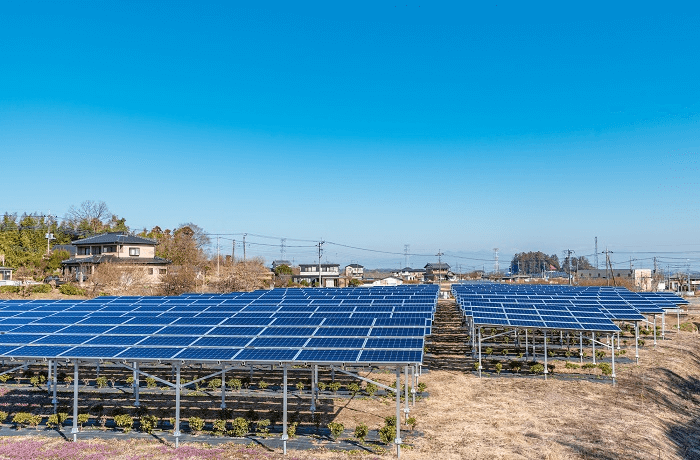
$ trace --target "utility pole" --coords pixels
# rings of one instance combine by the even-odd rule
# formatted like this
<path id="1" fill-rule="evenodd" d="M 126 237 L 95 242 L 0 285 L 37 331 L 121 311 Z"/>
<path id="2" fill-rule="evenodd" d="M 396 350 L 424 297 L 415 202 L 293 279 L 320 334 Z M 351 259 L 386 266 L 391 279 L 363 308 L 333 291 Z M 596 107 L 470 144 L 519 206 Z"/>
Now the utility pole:
<path id="1" fill-rule="evenodd" d="M 494 261 L 495 259 L 494 265 L 495 273 L 497 273 L 500 271 L 499 264 L 499 258 L 498 254 L 499 248 L 495 248 L 493 249 L 494 253 Z"/>
<path id="2" fill-rule="evenodd" d="M 405 255 L 404 266 L 407 267 L 408 267 L 408 257 L 409 249 L 410 245 L 406 244 L 404 246 L 404 257 Z"/>
<path id="3" fill-rule="evenodd" d="M 610 253 L 611 255 L 612 251 L 609 251 L 606 246 L 605 255 L 606 253 L 606 285 L 609 285 L 609 279 L 607 275 L 608 271 L 608 267 L 609 267 L 611 276 L 613 281 L 613 286 L 617 285 L 615 284 L 614 274 L 612 266 L 609 255 Z"/>
<path id="4" fill-rule="evenodd" d="M 246 246 L 245 239 L 247 235 L 247 233 L 244 233 L 243 236 L 243 256 L 244 254 L 243 260 L 245 264 L 246 261 Z"/>
<path id="5" fill-rule="evenodd" d="M 233 239 L 232 246 L 232 264 L 235 263 L 235 249 L 236 241 L 237 240 Z"/>
<path id="6" fill-rule="evenodd" d="M 441 263 L 441 256 L 444 255 L 441 251 L 440 249 L 437 254 L 439 260 L 438 267 L 438 283 L 439 285 L 442 278 L 441 272 L 442 268 Z"/>
<path id="7" fill-rule="evenodd" d="M 595 240 L 595 265 L 596 271 L 599 267 L 598 252 L 598 240 L 596 235 Z"/>
<path id="8" fill-rule="evenodd" d="M 219 236 L 217 236 L 217 278 L 220 277 L 220 261 L 219 242 Z"/>
<path id="9" fill-rule="evenodd" d="M 282 238 L 281 241 L 281 260 L 284 260 L 285 256 L 286 248 L 286 238 Z"/>
<path id="10" fill-rule="evenodd" d="M 54 234 L 49 232 L 45 234 L 45 238 L 47 239 L 47 256 L 51 255 L 50 254 L 50 241 L 54 239 Z"/>
<path id="11" fill-rule="evenodd" d="M 319 278 L 319 287 L 322 287 L 322 269 L 321 262 L 322 250 L 322 246 L 324 243 L 324 241 L 320 241 L 317 246 L 318 248 L 318 258 Z"/>
<path id="12" fill-rule="evenodd" d="M 571 261 L 571 254 L 576 252 L 569 249 L 567 249 L 567 253 L 568 253 L 567 257 L 568 267 L 568 273 L 569 285 L 573 284 L 572 283 Z"/>

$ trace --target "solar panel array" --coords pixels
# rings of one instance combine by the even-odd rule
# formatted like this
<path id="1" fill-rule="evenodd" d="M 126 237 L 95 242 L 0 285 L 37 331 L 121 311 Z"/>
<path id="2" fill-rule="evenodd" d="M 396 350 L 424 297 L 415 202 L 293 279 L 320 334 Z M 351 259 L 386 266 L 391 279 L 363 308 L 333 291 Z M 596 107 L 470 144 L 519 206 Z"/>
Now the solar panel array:
<path id="1" fill-rule="evenodd" d="M 510 285 L 494 283 L 466 283 L 453 286 L 452 290 L 465 316 L 471 317 L 475 324 L 545 329 L 595 331 L 618 331 L 619 329 L 612 321 L 640 321 L 645 319 L 644 314 L 664 313 L 664 308 L 676 308 L 668 298 L 654 293 L 635 293 L 623 288 L 611 287 L 584 287 L 561 285 Z"/>
<path id="2" fill-rule="evenodd" d="M 431 285 L 366 288 L 279 289 L 219 295 L 205 294 L 188 294 L 176 297 L 101 297 L 84 301 L 30 301 L 0 300 L 0 357 L 15 358 L 138 360 L 217 362 L 276 363 L 417 364 L 422 362 L 425 335 L 430 333 L 439 287 Z"/>

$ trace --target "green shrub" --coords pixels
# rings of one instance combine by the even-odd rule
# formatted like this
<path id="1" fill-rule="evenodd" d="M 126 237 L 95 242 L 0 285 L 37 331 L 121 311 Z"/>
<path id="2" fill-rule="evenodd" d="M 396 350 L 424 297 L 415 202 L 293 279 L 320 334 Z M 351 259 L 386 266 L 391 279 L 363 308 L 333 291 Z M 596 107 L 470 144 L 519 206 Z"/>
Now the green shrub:
<path id="1" fill-rule="evenodd" d="M 505 356 L 509 353 L 509 350 L 507 349 L 503 349 L 501 352 L 502 355 Z"/>
<path id="2" fill-rule="evenodd" d="M 341 423 L 335 422 L 331 422 L 327 425 L 329 429 L 330 429 L 333 440 L 337 440 L 342 434 L 344 429 L 344 425 Z"/>
<path id="3" fill-rule="evenodd" d="M 598 367 L 604 375 L 609 376 L 612 374 L 612 368 L 610 364 L 606 363 L 600 363 L 599 362 Z"/>
<path id="4" fill-rule="evenodd" d="M 221 435 L 226 432 L 226 420 L 220 420 L 215 420 L 213 423 L 212 430 L 212 434 L 217 435 Z"/>
<path id="5" fill-rule="evenodd" d="M 495 366 L 496 373 L 500 375 L 500 373 L 502 369 L 502 363 L 498 362 Z"/>
<path id="6" fill-rule="evenodd" d="M 103 388 L 107 387 L 107 378 L 103 376 L 102 376 L 95 378 L 95 381 L 97 388 Z"/>
<path id="7" fill-rule="evenodd" d="M 126 380 L 126 384 L 133 387 L 135 382 L 133 376 L 129 376 Z"/>
<path id="8" fill-rule="evenodd" d="M 396 427 L 396 423 L 397 421 L 396 416 L 395 416 L 391 415 L 393 416 L 388 416 L 384 418 L 385 423 L 387 426 Z"/>
<path id="9" fill-rule="evenodd" d="M 146 433 L 151 434 L 157 425 L 158 419 L 155 415 L 146 415 L 140 418 L 140 430 Z"/>
<path id="10" fill-rule="evenodd" d="M 258 387 L 262 390 L 265 390 L 269 385 L 270 384 L 263 380 L 262 380 L 258 383 Z"/>
<path id="11" fill-rule="evenodd" d="M 412 430 L 414 429 L 417 423 L 417 421 L 415 417 L 409 417 L 406 422 L 406 423 L 410 428 Z"/>
<path id="12" fill-rule="evenodd" d="M 554 373 L 555 368 L 555 364 L 551 363 L 547 364 L 548 373 Z"/>
<path id="13" fill-rule="evenodd" d="M 362 423 L 361 424 L 356 426 L 354 433 L 354 437 L 360 441 L 364 441 L 369 432 L 368 426 L 366 424 Z"/>
<path id="14" fill-rule="evenodd" d="M 188 419 L 188 423 L 190 430 L 193 434 L 196 434 L 200 432 L 204 427 L 204 421 L 202 418 L 198 417 L 194 416 L 196 417 L 191 417 Z"/>
<path id="15" fill-rule="evenodd" d="M 0 286 L 0 293 L 2 293 L 15 294 L 20 293 L 21 287 L 19 286 L 7 285 L 9 286 Z"/>
<path id="16" fill-rule="evenodd" d="M 378 430 L 378 434 L 381 442 L 385 444 L 390 444 L 394 441 L 396 432 L 395 431 L 395 427 L 390 426 L 386 425 Z"/>
<path id="17" fill-rule="evenodd" d="M 0 423 L 4 423 L 5 421 L 8 417 L 9 416 L 8 412 L 2 411 L 0 411 Z"/>
<path id="18" fill-rule="evenodd" d="M 427 386 L 425 383 L 421 382 L 420 381 L 417 385 L 417 391 L 420 393 L 422 393 L 426 391 L 427 390 Z"/>
<path id="19" fill-rule="evenodd" d="M 596 353 L 595 353 L 597 358 L 600 359 L 604 358 L 606 355 L 607 354 L 603 351 L 596 351 Z"/>
<path id="20" fill-rule="evenodd" d="M 296 429 L 298 425 L 298 422 L 293 422 L 289 424 L 288 423 L 287 432 L 289 438 L 293 438 L 296 437 Z"/>
<path id="21" fill-rule="evenodd" d="M 486 347 L 485 353 L 490 356 L 491 354 L 492 356 L 493 350 L 494 352 L 493 348 L 489 347 L 487 349 Z"/>
<path id="22" fill-rule="evenodd" d="M 249 421 L 242 417 L 238 417 L 232 421 L 232 428 L 230 431 L 231 436 L 236 437 L 243 437 L 247 435 L 249 431 Z"/>
<path id="23" fill-rule="evenodd" d="M 116 426 L 120 428 L 126 433 L 130 432 L 133 426 L 134 420 L 130 415 L 126 414 L 114 415 L 114 419 Z"/>
<path id="24" fill-rule="evenodd" d="M 258 433 L 267 434 L 269 431 L 269 427 L 271 423 L 269 419 L 264 419 L 256 421 L 256 430 Z"/>
<path id="25" fill-rule="evenodd" d="M 328 385 L 324 382 L 318 382 L 317 386 L 320 391 L 325 391 L 327 386 Z"/>
<path id="26" fill-rule="evenodd" d="M 336 382 L 338 381 L 328 384 L 329 391 L 330 390 L 335 393 L 341 388 L 341 386 L 340 382 Z"/>
<path id="27" fill-rule="evenodd" d="M 211 390 L 215 390 L 221 387 L 222 381 L 220 378 L 214 378 L 210 380 L 209 379 L 208 386 Z"/>
<path id="28" fill-rule="evenodd" d="M 39 285 L 34 285 L 30 288 L 30 292 L 35 293 L 50 293 L 52 289 L 50 285 L 48 284 L 41 284 Z"/>
<path id="29" fill-rule="evenodd" d="M 85 290 L 81 289 L 73 284 L 67 283 L 68 284 L 64 284 L 59 287 L 59 292 L 65 295 L 76 295 L 85 296 L 86 294 Z"/>
<path id="30" fill-rule="evenodd" d="M 370 396 L 374 396 L 376 393 L 378 389 L 377 385 L 376 385 L 372 383 L 367 383 L 366 387 L 365 388 L 365 392 Z"/>
<path id="31" fill-rule="evenodd" d="M 305 386 L 303 382 L 297 382 L 295 386 L 300 393 L 303 391 L 304 387 Z"/>
<path id="32" fill-rule="evenodd" d="M 145 379 L 147 388 L 156 388 L 157 386 L 156 381 L 155 379 L 151 377 L 148 377 Z"/>
<path id="33" fill-rule="evenodd" d="M 51 414 L 48 418 L 47 422 L 46 424 L 47 428 L 57 429 L 61 427 L 63 423 L 59 423 L 59 418 L 58 414 Z"/>
<path id="34" fill-rule="evenodd" d="M 78 418 L 77 423 L 78 421 L 78 425 L 82 430 L 83 425 L 87 423 L 89 420 L 89 414 L 78 414 Z"/>
<path id="35" fill-rule="evenodd" d="M 0 375 L 0 382 L 5 383 L 10 379 L 10 374 L 4 374 Z"/>
<path id="36" fill-rule="evenodd" d="M 32 416 L 30 413 L 26 412 L 18 412 L 13 416 L 12 421 L 12 422 L 16 424 L 17 429 L 20 429 L 29 425 L 30 424 L 30 420 Z"/>
<path id="37" fill-rule="evenodd" d="M 533 365 L 529 368 L 532 373 L 539 374 L 544 372 L 544 367 L 542 364 L 538 363 Z"/>
<path id="38" fill-rule="evenodd" d="M 591 363 L 586 363 L 581 366 L 583 370 L 584 369 L 593 369 L 597 367 L 595 364 Z"/>
<path id="39" fill-rule="evenodd" d="M 233 378 L 229 379 L 227 383 L 229 387 L 233 390 L 237 391 L 241 389 L 242 385 L 241 379 Z"/>
<path id="40" fill-rule="evenodd" d="M 354 396 L 358 391 L 359 393 L 360 388 L 358 384 L 354 382 L 348 385 L 348 389 Z"/>
<path id="41" fill-rule="evenodd" d="M 474 364 L 473 365 L 475 370 L 478 370 L 479 368 L 480 363 L 478 362 L 474 362 Z"/>
<path id="42" fill-rule="evenodd" d="M 30 384 L 33 386 L 37 386 L 37 388 L 40 384 L 40 380 L 38 376 L 34 376 L 30 378 Z"/>
<path id="43" fill-rule="evenodd" d="M 580 365 L 570 362 L 567 361 L 565 365 L 565 368 L 570 369 L 576 369 L 580 368 Z"/>

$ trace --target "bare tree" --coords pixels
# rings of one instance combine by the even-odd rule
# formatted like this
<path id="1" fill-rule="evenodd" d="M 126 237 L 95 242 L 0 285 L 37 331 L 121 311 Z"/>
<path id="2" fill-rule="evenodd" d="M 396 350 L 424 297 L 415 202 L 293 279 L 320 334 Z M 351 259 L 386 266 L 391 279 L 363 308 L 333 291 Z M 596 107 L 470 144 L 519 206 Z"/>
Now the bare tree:
<path id="1" fill-rule="evenodd" d="M 94 234 L 105 224 L 103 223 L 112 217 L 107 204 L 103 201 L 99 201 L 85 200 L 77 207 L 72 204 L 69 208 L 65 218 L 73 229 L 77 229 L 82 227 L 91 230 Z"/>

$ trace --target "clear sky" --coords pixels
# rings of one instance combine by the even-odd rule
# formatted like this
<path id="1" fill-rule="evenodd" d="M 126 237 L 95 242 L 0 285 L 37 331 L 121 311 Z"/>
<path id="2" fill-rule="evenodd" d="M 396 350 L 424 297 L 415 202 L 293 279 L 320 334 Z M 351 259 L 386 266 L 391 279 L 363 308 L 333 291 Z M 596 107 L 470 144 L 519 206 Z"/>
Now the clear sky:
<path id="1" fill-rule="evenodd" d="M 404 264 L 404 244 L 415 254 L 445 253 L 449 264 L 492 269 L 492 247 L 500 248 L 502 262 L 521 251 L 593 253 L 594 236 L 622 264 L 631 256 L 649 268 L 647 251 L 668 252 L 666 261 L 687 258 L 700 269 L 700 185 L 698 163 L 700 152 L 700 6 L 695 2 L 640 3 L 491 1 L 487 2 L 275 2 L 74 1 L 2 2 L 0 10 L 0 212 L 50 212 L 59 216 L 84 200 L 103 200 L 133 228 L 172 227 L 191 220 L 213 234 L 257 234 L 276 238 L 248 237 L 250 254 L 272 259 L 280 257 L 279 238 L 288 238 L 286 257 L 312 263 L 314 248 L 292 248 L 312 244 L 293 240 L 319 240 L 395 253 L 386 255 L 326 244 L 324 256 L 331 262 L 397 267 Z M 435 257 L 414 255 L 408 261 L 416 267 Z"/>

